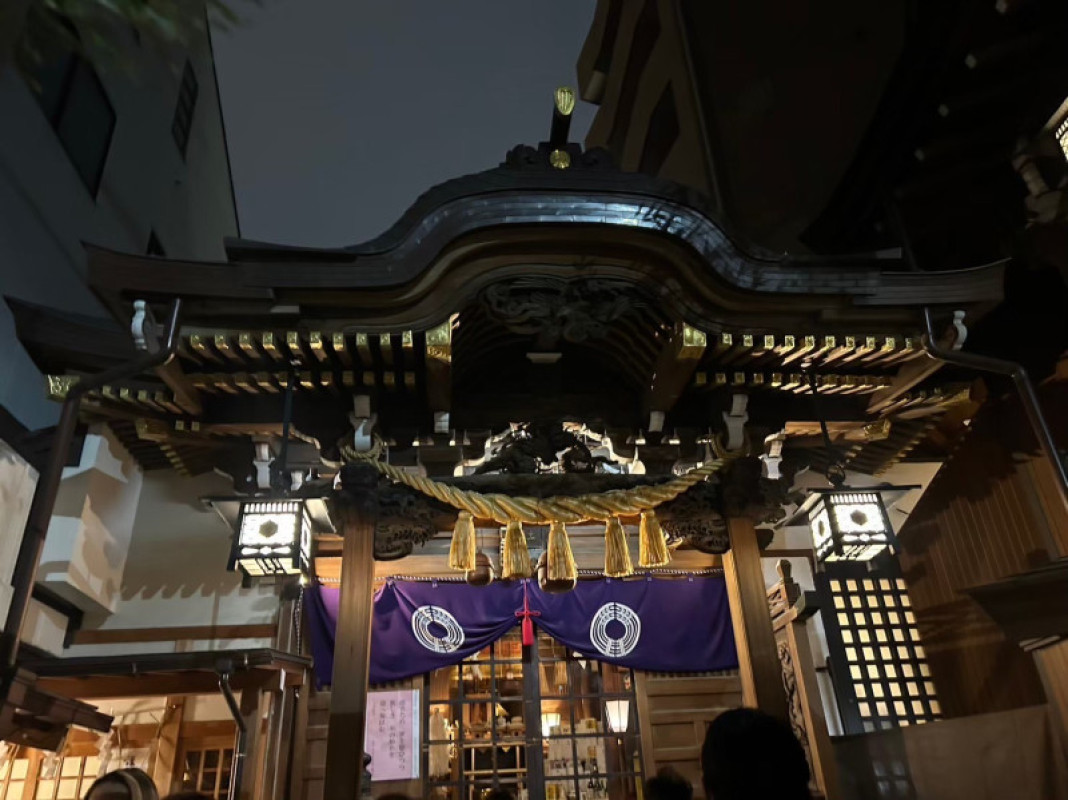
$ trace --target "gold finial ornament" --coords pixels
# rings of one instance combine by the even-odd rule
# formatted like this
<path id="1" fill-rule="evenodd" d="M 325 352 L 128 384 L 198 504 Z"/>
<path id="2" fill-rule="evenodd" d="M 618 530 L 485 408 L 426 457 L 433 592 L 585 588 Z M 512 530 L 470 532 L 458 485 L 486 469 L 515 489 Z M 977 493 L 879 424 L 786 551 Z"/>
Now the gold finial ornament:
<path id="1" fill-rule="evenodd" d="M 571 159 L 569 154 L 566 150 L 560 149 L 556 149 L 550 152 L 549 160 L 551 165 L 552 166 L 557 169 L 568 169 L 571 165 Z"/>
<path id="2" fill-rule="evenodd" d="M 554 101 L 557 111 L 564 116 L 570 116 L 573 112 L 576 101 L 576 97 L 574 89 L 568 86 L 561 86 L 556 89 L 554 93 Z"/>
<path id="3" fill-rule="evenodd" d="M 47 375 L 47 395 L 50 400 L 57 401 L 61 401 L 65 400 L 70 390 L 79 380 L 79 376 L 65 375 Z"/>

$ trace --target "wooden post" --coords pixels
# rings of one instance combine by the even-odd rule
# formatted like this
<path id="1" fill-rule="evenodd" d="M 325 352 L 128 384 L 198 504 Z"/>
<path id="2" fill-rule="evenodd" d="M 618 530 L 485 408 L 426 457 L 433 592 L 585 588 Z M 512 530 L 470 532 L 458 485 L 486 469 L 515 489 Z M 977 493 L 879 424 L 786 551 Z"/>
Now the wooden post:
<path id="1" fill-rule="evenodd" d="M 246 728 L 245 761 L 238 800 L 255 800 L 261 796 L 263 765 L 262 753 L 263 748 L 262 723 L 267 694 L 258 685 L 242 689 L 240 700 L 240 711 Z"/>
<path id="2" fill-rule="evenodd" d="M 166 698 L 163 724 L 160 728 L 156 744 L 156 750 L 151 775 L 160 795 L 164 796 L 174 791 L 174 777 L 179 745 L 180 731 L 184 710 L 185 697 L 175 696 Z"/>
<path id="3" fill-rule="evenodd" d="M 728 519 L 730 550 L 724 557 L 724 568 L 731 614 L 738 654 L 744 705 L 757 708 L 785 721 L 788 717 L 785 694 L 760 559 L 759 545 L 753 523 L 747 518 L 735 517 Z"/>
<path id="4" fill-rule="evenodd" d="M 374 538 L 377 509 L 374 492 L 379 477 L 372 467 L 353 465 L 342 470 L 342 494 L 334 502 L 344 541 L 343 546 L 340 595 L 327 740 L 324 800 L 358 800 L 362 791 L 365 723 L 369 674 L 371 628 L 373 608 Z"/>
<path id="5" fill-rule="evenodd" d="M 289 769 L 288 796 L 292 800 L 302 800 L 305 796 L 307 763 L 309 700 L 312 689 L 310 678 L 306 674 L 303 684 L 296 689 L 292 737 L 292 756 Z"/>

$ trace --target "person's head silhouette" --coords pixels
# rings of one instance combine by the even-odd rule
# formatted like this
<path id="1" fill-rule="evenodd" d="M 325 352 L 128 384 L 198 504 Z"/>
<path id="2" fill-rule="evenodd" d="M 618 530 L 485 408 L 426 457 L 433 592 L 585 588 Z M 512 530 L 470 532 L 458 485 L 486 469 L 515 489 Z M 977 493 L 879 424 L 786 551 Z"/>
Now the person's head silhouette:
<path id="1" fill-rule="evenodd" d="M 670 767 L 662 767 L 655 776 L 647 781 L 645 796 L 651 800 L 693 800 L 693 787 L 687 779 Z"/>
<path id="2" fill-rule="evenodd" d="M 788 725 L 758 710 L 747 708 L 739 708 L 721 714 L 708 728 L 701 755 L 704 787 L 709 800 L 808 800 L 810 772 L 805 752 Z"/>
<path id="3" fill-rule="evenodd" d="M 94 781 L 85 795 L 84 800 L 158 800 L 159 795 L 154 783 L 149 775 L 144 771 L 138 768 L 126 768 L 110 772 Z"/>

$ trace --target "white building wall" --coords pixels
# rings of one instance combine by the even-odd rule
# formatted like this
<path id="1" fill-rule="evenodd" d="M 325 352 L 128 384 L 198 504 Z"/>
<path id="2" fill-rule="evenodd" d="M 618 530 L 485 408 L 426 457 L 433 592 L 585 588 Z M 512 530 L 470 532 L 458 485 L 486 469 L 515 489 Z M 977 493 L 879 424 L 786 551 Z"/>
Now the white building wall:
<path id="1" fill-rule="evenodd" d="M 79 466 L 66 468 L 37 573 L 37 580 L 87 613 L 110 613 L 115 611 L 130 550 L 135 515 L 141 491 L 143 473 L 139 465 L 105 425 L 95 425 L 86 437 Z"/>
<path id="2" fill-rule="evenodd" d="M 0 70 L 0 259 L 0 294 L 65 310 L 104 316 L 103 309 L 85 285 L 86 263 L 82 242 L 126 252 L 143 253 L 153 229 L 170 258 L 224 260 L 223 241 L 238 231 L 210 44 L 206 34 L 186 52 L 162 53 L 150 44 L 137 43 L 131 30 L 117 30 L 109 37 L 127 65 L 96 69 L 117 117 L 97 197 L 90 196 L 30 89 L 17 69 Z M 0 302 L 0 402 L 31 430 L 54 423 L 59 407 L 44 400 L 42 377 L 16 342 L 10 310 Z M 170 131 L 186 57 L 193 66 L 199 88 L 186 156 L 183 161 Z M 98 64 L 116 60 L 97 58 Z"/>
<path id="3" fill-rule="evenodd" d="M 6 618 L 12 594 L 11 581 L 19 549 L 38 477 L 36 470 L 8 445 L 0 439 L 0 625 Z"/>
<path id="4" fill-rule="evenodd" d="M 169 471 L 146 473 L 134 523 L 130 550 L 119 597 L 112 615 L 103 618 L 87 619 L 85 628 L 102 630 L 159 629 L 193 626 L 274 624 L 279 608 L 278 588 L 270 582 L 258 583 L 249 589 L 242 589 L 240 575 L 226 571 L 231 539 L 231 529 L 215 514 L 204 509 L 201 497 L 232 494 L 231 480 L 214 474 L 184 479 Z M 270 638 L 232 640 L 206 639 L 109 644 L 75 645 L 64 652 L 70 656 L 210 650 L 272 646 Z"/>

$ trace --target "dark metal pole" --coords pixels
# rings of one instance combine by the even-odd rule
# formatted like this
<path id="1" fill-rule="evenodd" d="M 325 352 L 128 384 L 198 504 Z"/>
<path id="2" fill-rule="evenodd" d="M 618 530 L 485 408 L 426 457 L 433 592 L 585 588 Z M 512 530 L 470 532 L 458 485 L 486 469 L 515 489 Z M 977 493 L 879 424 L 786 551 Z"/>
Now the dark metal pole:
<path id="1" fill-rule="evenodd" d="M 48 463 L 36 487 L 12 578 L 12 597 L 0 643 L 0 670 L 13 674 L 22 630 L 45 539 L 54 508 L 64 468 L 77 422 L 80 402 L 84 395 L 112 381 L 127 378 L 171 361 L 177 353 L 181 299 L 174 299 L 166 329 L 164 345 L 159 352 L 145 354 L 98 374 L 81 377 L 68 391 L 54 437 Z M 12 676 L 6 675 L 5 684 Z"/>
<path id="2" fill-rule="evenodd" d="M 1043 413 L 1032 383 L 1024 367 L 1019 363 L 987 356 L 946 349 L 939 346 L 935 336 L 929 307 L 924 307 L 924 321 L 925 327 L 924 348 L 930 356 L 954 365 L 1010 377 L 1013 381 L 1029 423 L 1041 449 L 1053 468 L 1059 496 L 1064 508 L 1068 513 L 1068 475 Z M 1054 558 L 1060 555 L 1056 542 L 1047 538 L 1047 548 L 1053 547 L 1049 557 Z"/>
<path id="3" fill-rule="evenodd" d="M 246 757 L 247 739 L 248 732 L 244 717 L 237 702 L 230 685 L 230 672 L 228 668 L 219 670 L 219 687 L 228 706 L 237 728 L 235 750 L 231 770 L 231 778 L 228 793 L 228 800 L 236 800 L 239 796 L 243 775 L 244 762 Z"/>
<path id="4" fill-rule="evenodd" d="M 842 486 L 845 480 L 845 467 L 837 448 L 833 445 L 825 418 L 821 411 L 818 393 L 818 379 L 814 372 L 809 372 L 807 377 L 812 394 L 813 409 L 819 423 L 825 446 L 828 453 L 828 465 L 826 474 L 827 478 L 835 488 Z"/>
<path id="5" fill-rule="evenodd" d="M 1068 513 L 1068 475 L 1055 443 L 1026 369 L 1020 363 L 941 347 L 935 335 L 929 306 L 923 306 L 923 318 L 925 330 L 923 346 L 928 355 L 947 363 L 979 371 L 1010 377 L 1013 381 L 1029 423 L 1041 449 L 1053 468 L 1060 501 Z M 887 203 L 888 217 L 899 233 L 907 263 L 913 271 L 920 271 L 901 215 L 896 203 Z M 1050 557 L 1055 558 L 1061 555 L 1059 545 L 1047 528 L 1043 534 Z"/>
<path id="6" fill-rule="evenodd" d="M 292 478 L 288 473 L 287 462 L 293 403 L 294 385 L 296 378 L 296 362 L 290 362 L 287 372 L 287 381 L 283 409 L 283 426 L 279 454 L 271 469 L 271 487 L 273 491 L 280 493 L 288 493 L 292 487 Z"/>

